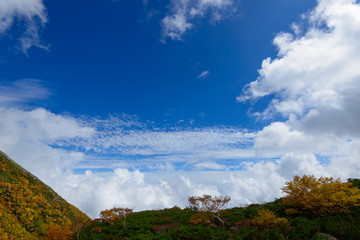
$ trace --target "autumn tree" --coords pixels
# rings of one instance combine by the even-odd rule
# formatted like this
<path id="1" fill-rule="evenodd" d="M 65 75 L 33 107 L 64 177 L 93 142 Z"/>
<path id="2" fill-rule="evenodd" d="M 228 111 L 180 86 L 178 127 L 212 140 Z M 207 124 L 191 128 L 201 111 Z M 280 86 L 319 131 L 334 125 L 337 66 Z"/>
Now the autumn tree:
<path id="1" fill-rule="evenodd" d="M 100 218 L 106 222 L 108 222 L 112 224 L 116 222 L 122 222 L 123 226 L 125 226 L 127 216 L 133 213 L 133 210 L 128 208 L 120 208 L 114 207 L 114 208 L 107 210 L 101 211 L 100 214 Z"/>
<path id="2" fill-rule="evenodd" d="M 262 228 L 271 229 L 276 228 L 280 225 L 289 226 L 289 223 L 287 219 L 285 218 L 280 218 L 276 216 L 273 212 L 266 209 L 258 209 L 258 216 L 255 217 L 251 220 L 252 224 L 258 227 Z"/>
<path id="3" fill-rule="evenodd" d="M 231 198 L 227 196 L 225 197 L 213 197 L 210 195 L 203 195 L 202 197 L 198 196 L 192 196 L 188 198 L 191 210 L 192 209 L 198 212 L 190 220 L 191 223 L 196 224 L 202 223 L 203 224 L 208 224 L 213 227 L 217 227 L 213 220 L 217 220 L 223 227 L 225 225 L 224 221 L 221 217 L 221 212 L 224 210 Z"/>
<path id="4" fill-rule="evenodd" d="M 48 240 L 69 240 L 73 238 L 73 232 L 71 231 L 69 226 L 59 226 L 58 224 L 52 223 L 47 227 L 45 234 L 45 239 Z"/>
<path id="5" fill-rule="evenodd" d="M 283 199 L 283 203 L 296 209 L 313 215 L 320 216 L 343 213 L 349 212 L 349 208 L 359 206 L 360 196 L 360 190 L 352 185 L 352 183 L 342 183 L 339 178 L 335 180 L 332 178 L 324 177 L 316 178 L 311 175 L 304 175 L 303 177 L 295 176 L 293 180 L 294 181 L 286 182 L 286 186 L 282 188 L 282 191 L 287 194 Z M 295 212 L 293 208 L 286 212 Z"/>

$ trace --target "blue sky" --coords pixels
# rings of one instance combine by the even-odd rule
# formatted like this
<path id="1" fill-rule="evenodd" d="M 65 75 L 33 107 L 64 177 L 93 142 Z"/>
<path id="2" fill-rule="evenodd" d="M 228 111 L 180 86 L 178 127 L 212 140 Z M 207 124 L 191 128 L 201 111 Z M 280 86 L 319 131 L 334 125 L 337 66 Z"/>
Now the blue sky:
<path id="1" fill-rule="evenodd" d="M 359 115 L 360 65 L 360 5 L 356 0 L 239 0 L 116 0 L 67 1 L 20 0 L 0 1 L 0 149 L 43 180 L 71 202 L 94 218 L 100 210 L 116 206 L 125 206 L 139 210 L 186 205 L 187 196 L 204 194 L 230 195 L 233 206 L 255 202 L 270 201 L 281 195 L 281 187 L 295 175 L 310 174 L 345 178 L 359 177 L 360 133 L 357 122 Z"/>
<path id="2" fill-rule="evenodd" d="M 56 113 L 68 112 L 74 114 L 106 116 L 110 113 L 124 113 L 138 116 L 143 119 L 154 121 L 159 124 L 176 124 L 178 120 L 191 121 L 197 126 L 224 125 L 254 127 L 254 120 L 246 115 L 250 105 L 238 104 L 235 99 L 242 91 L 243 86 L 256 78 L 262 59 L 277 54 L 271 42 L 277 32 L 290 30 L 290 23 L 298 19 L 299 15 L 314 5 L 316 1 L 273 1 L 271 4 L 265 1 L 254 1 L 232 2 L 237 11 L 224 16 L 217 22 L 213 22 L 210 10 L 205 11 L 205 16 L 194 20 L 194 28 L 184 33 L 181 41 L 173 41 L 168 36 L 162 44 L 162 30 L 161 21 L 165 16 L 170 15 L 169 4 L 162 1 L 149 1 L 146 6 L 140 1 L 107 1 L 64 1 L 58 2 L 44 1 L 48 20 L 44 27 L 39 29 L 42 45 L 48 46 L 48 50 L 34 47 L 27 49 L 27 54 L 23 54 L 15 49 L 17 35 L 10 33 L 19 31 L 24 27 L 13 25 L 2 38 L 2 59 L 6 62 L 1 65 L 2 81 L 14 81 L 28 78 L 41 80 L 52 93 L 47 100 L 38 104 Z M 197 77 L 205 71 L 210 73 L 201 79 Z"/>

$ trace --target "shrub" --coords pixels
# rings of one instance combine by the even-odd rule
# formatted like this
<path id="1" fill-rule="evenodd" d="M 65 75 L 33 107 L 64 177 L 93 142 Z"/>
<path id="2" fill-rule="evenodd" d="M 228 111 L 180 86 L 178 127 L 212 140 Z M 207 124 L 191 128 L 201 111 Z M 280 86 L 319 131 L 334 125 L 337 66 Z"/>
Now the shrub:
<path id="1" fill-rule="evenodd" d="M 152 229 L 154 233 L 161 232 L 168 232 L 169 230 L 177 228 L 180 225 L 176 223 L 165 223 L 167 224 L 156 225 L 152 227 Z"/>
<path id="2" fill-rule="evenodd" d="M 254 217 L 252 220 L 252 224 L 260 228 L 269 229 L 277 228 L 279 225 L 288 226 L 289 226 L 288 220 L 285 218 L 281 218 L 277 217 L 274 213 L 268 210 L 264 209 L 258 209 L 258 216 Z"/>
<path id="3" fill-rule="evenodd" d="M 275 201 L 271 202 L 269 202 L 263 205 L 263 208 L 267 209 L 275 213 L 276 213 L 277 216 L 285 217 L 285 213 L 284 213 L 286 208 L 283 203 L 283 201 L 280 197 L 280 199 L 276 199 Z"/>
<path id="4" fill-rule="evenodd" d="M 352 183 L 342 183 L 339 178 L 335 180 L 332 178 L 322 177 L 318 179 L 313 176 L 304 175 L 303 177 L 295 176 L 292 182 L 287 182 L 285 187 L 281 189 L 288 195 L 283 198 L 283 203 L 286 205 L 291 206 L 297 209 L 316 216 L 323 216 L 348 212 L 351 207 L 359 206 L 360 196 L 360 190 L 352 185 Z"/>
<path id="5" fill-rule="evenodd" d="M 291 220 L 291 225 L 292 227 L 288 235 L 288 239 L 295 240 L 313 239 L 314 234 L 321 230 L 320 227 L 319 223 L 317 219 L 309 219 L 302 216 L 300 216 L 292 219 Z"/>

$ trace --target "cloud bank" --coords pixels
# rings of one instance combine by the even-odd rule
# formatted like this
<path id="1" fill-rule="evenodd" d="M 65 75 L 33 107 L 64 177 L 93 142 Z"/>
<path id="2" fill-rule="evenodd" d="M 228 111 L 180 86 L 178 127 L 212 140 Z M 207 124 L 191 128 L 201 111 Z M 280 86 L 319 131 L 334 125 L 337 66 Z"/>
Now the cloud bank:
<path id="1" fill-rule="evenodd" d="M 111 116 L 107 119 L 95 118 L 75 117 L 52 113 L 42 108 L 25 111 L 17 108 L 1 107 L 0 112 L 0 148 L 16 161 L 51 186 L 69 201 L 75 204 L 95 218 L 100 210 L 117 204 L 124 205 L 140 210 L 164 207 L 170 207 L 174 205 L 185 206 L 187 196 L 202 193 L 227 194 L 228 190 L 222 190 L 223 182 L 219 182 L 215 179 L 227 179 L 229 186 L 233 180 L 226 173 L 218 171 L 248 168 L 241 163 L 246 159 L 256 156 L 250 146 L 255 135 L 239 129 L 222 127 L 195 129 L 155 129 L 128 116 Z M 251 201 L 251 196 L 243 200 Z"/>

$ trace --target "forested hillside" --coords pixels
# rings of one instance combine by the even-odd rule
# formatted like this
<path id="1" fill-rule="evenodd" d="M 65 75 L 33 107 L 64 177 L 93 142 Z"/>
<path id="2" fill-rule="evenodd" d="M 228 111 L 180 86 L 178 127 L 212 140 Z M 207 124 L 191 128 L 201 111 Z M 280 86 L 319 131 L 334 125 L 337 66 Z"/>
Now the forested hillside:
<path id="1" fill-rule="evenodd" d="M 2 152 L 0 152 L 0 240 L 13 239 L 23 240 L 40 239 L 71 239 L 79 233 L 80 229 L 90 218 L 62 198 L 54 191 L 29 172 L 24 169 L 9 158 Z"/>

